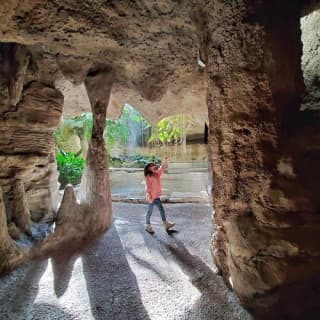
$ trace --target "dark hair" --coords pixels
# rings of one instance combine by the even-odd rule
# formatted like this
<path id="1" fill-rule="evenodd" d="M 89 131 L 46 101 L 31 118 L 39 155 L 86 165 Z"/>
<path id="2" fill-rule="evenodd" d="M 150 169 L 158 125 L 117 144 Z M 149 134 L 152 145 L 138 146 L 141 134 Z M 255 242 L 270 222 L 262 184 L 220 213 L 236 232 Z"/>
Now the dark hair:
<path id="1" fill-rule="evenodd" d="M 151 166 L 155 166 L 155 164 L 153 162 L 149 162 L 151 163 L 146 164 L 144 168 L 144 175 L 145 177 L 149 175 L 150 177 L 153 173 L 150 169 Z"/>

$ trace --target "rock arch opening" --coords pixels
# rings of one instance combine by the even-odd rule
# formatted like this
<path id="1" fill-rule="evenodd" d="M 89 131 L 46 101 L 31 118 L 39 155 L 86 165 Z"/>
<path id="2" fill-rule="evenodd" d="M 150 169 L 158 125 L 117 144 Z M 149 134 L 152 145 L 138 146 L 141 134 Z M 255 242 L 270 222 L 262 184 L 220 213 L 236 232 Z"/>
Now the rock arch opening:
<path id="1" fill-rule="evenodd" d="M 208 110 L 209 126 L 208 149 L 214 183 L 213 196 L 216 222 L 213 244 L 216 263 L 226 282 L 231 279 L 233 288 L 247 307 L 261 317 L 295 318 L 319 312 L 317 290 L 312 290 L 319 281 L 319 247 L 317 243 L 319 224 L 318 169 L 319 156 L 318 111 L 310 104 L 317 100 L 317 76 L 310 82 L 309 93 L 316 93 L 305 100 L 301 109 L 304 85 L 301 63 L 302 52 L 300 18 L 304 16 L 303 24 L 311 20 L 306 16 L 319 1 L 262 1 L 244 0 L 236 2 L 213 0 L 205 3 L 176 1 L 164 1 L 162 5 L 146 3 L 130 4 L 120 1 L 113 5 L 100 1 L 94 6 L 72 2 L 52 2 L 44 4 L 39 1 L 24 3 L 8 2 L 0 9 L 4 14 L 0 21 L 0 87 L 1 135 L 0 218 L 0 271 L 5 272 L 26 260 L 53 250 L 56 244 L 74 240 L 81 229 L 81 238 L 91 237 L 107 228 L 111 221 L 111 199 L 103 137 L 104 122 L 111 95 L 122 105 L 124 100 L 138 106 L 147 118 L 156 120 L 169 114 L 179 106 L 181 113 L 192 110 L 195 105 L 199 113 Z M 52 154 L 53 145 L 52 132 L 57 125 L 62 112 L 63 96 L 55 85 L 59 79 L 70 79 L 77 84 L 84 82 L 93 114 L 93 133 L 78 203 L 72 190 L 68 187 L 59 210 L 56 232 L 45 239 L 33 252 L 13 241 L 14 233 L 8 226 L 11 222 L 24 234 L 29 232 L 29 219 L 41 218 L 51 208 L 55 170 Z M 71 222 L 77 222 L 67 238 L 62 237 Z M 199 57 L 202 65 L 196 64 Z"/>

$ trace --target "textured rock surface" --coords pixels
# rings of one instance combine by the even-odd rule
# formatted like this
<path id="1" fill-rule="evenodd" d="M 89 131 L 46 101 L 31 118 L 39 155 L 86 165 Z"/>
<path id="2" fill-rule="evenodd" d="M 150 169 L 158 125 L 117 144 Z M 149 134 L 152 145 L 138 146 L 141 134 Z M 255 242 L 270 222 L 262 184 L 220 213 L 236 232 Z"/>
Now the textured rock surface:
<path id="1" fill-rule="evenodd" d="M 90 70 L 86 79 L 85 83 L 91 104 L 93 116 L 93 122 L 92 137 L 90 142 L 87 156 L 85 169 L 82 177 L 79 195 L 81 205 L 86 206 L 91 212 L 86 213 L 96 216 L 97 229 L 100 223 L 102 230 L 111 224 L 112 219 L 111 212 L 111 195 L 109 181 L 108 163 L 103 135 L 105 127 L 105 120 L 110 97 L 111 90 L 114 77 L 114 71 L 107 66 L 98 70 L 94 69 Z"/>
<path id="2" fill-rule="evenodd" d="M 90 101 L 84 84 L 83 83 L 79 85 L 75 84 L 70 81 L 63 79 L 56 81 L 55 85 L 58 90 L 64 95 L 63 116 L 66 117 L 71 117 L 79 115 L 84 112 L 91 112 Z M 107 118 L 118 118 L 122 111 L 123 106 L 126 101 L 123 98 L 124 102 L 122 104 L 111 94 L 107 111 Z"/>
<path id="3" fill-rule="evenodd" d="M 30 213 L 27 201 L 26 201 L 24 185 L 22 181 L 18 179 L 14 182 L 13 187 L 13 196 L 12 215 L 12 219 L 15 223 L 17 227 L 18 227 L 24 232 L 30 233 L 30 226 L 31 222 Z"/>
<path id="4" fill-rule="evenodd" d="M 58 211 L 55 219 L 56 223 L 57 227 L 58 226 L 69 223 L 70 224 L 78 219 L 77 215 L 79 215 L 80 206 L 77 203 L 77 201 L 74 190 L 72 186 L 73 185 L 67 185 L 64 190 L 64 192 L 62 200 Z"/>
<path id="5" fill-rule="evenodd" d="M 55 232 L 51 234 L 41 242 L 33 251 L 34 256 L 40 256 L 45 253 L 49 254 L 62 247 L 69 244 L 76 247 L 82 244 L 86 240 L 94 238 L 100 234 L 110 226 L 112 219 L 111 197 L 107 157 L 105 150 L 105 143 L 103 137 L 107 108 L 109 101 L 112 84 L 114 77 L 113 70 L 107 66 L 100 65 L 90 70 L 86 78 L 85 82 L 91 105 L 93 117 L 92 137 L 90 141 L 85 167 L 80 186 L 80 191 L 77 200 L 72 186 L 67 186 L 61 205 L 58 210 L 56 219 L 57 221 Z"/>
<path id="6" fill-rule="evenodd" d="M 209 92 L 208 101 L 210 129 L 210 149 L 213 172 L 215 216 L 216 226 L 214 241 L 215 258 L 219 268 L 247 306 L 260 311 L 259 316 L 267 318 L 301 318 L 306 303 L 299 298 L 302 293 L 308 298 L 309 307 L 317 310 L 319 296 L 310 292 L 307 283 L 318 282 L 320 247 L 311 240 L 320 228 L 318 190 L 318 178 L 312 179 L 312 175 L 318 177 L 318 171 L 313 165 L 319 161 L 319 138 L 316 114 L 299 111 L 303 82 L 300 66 L 301 48 L 299 18 L 299 8 L 291 2 L 280 2 L 256 3 L 252 1 L 245 1 L 237 5 L 223 1 L 217 1 L 215 16 L 222 17 L 212 35 L 213 43 L 209 50 Z M 311 138 L 312 130 L 316 136 Z"/>
<path id="7" fill-rule="evenodd" d="M 318 239 L 320 225 L 318 188 L 319 174 L 319 116 L 317 112 L 300 112 L 301 97 L 304 92 L 301 64 L 302 47 L 299 21 L 302 3 L 311 2 L 298 0 L 270 1 L 241 0 L 237 1 L 214 0 L 210 1 L 82 1 L 64 0 L 44 1 L 38 0 L 25 2 L 9 0 L 0 7 L 0 37 L 2 42 L 13 42 L 1 47 L 2 72 L 0 77 L 1 147 L 1 184 L 6 195 L 10 193 L 11 180 L 17 176 L 24 181 L 27 194 L 48 189 L 50 172 L 48 165 L 52 165 L 52 128 L 57 125 L 61 113 L 62 95 L 52 84 L 67 79 L 79 85 L 88 77 L 100 77 L 101 66 L 111 66 L 113 71 L 112 92 L 115 101 L 130 103 L 152 121 L 166 115 L 186 112 L 205 113 L 204 94 L 208 89 L 211 164 L 213 169 L 216 231 L 214 245 L 216 262 L 226 281 L 230 281 L 243 302 L 263 317 L 297 318 L 303 314 L 303 307 L 319 313 L 319 294 L 310 284 L 318 285 L 320 248 Z M 110 223 L 110 197 L 108 193 L 107 166 L 101 147 L 101 117 L 109 103 L 111 84 L 108 77 L 104 93 L 102 83 L 86 81 L 93 111 L 98 112 L 96 141 L 92 143 L 87 164 L 87 181 L 82 188 L 82 202 L 105 215 L 90 217 L 82 224 L 83 235 L 88 222 L 97 223 L 99 232 Z M 62 231 L 42 245 L 52 249 Z M 196 63 L 199 58 L 208 67 L 205 71 Z M 8 48 L 15 53 L 8 56 Z"/>
<path id="8" fill-rule="evenodd" d="M 25 248 L 19 246 L 14 242 L 9 234 L 7 223 L 6 211 L 1 188 L 0 186 L 0 274 L 9 269 L 13 268 L 21 263 L 25 259 L 28 257 L 29 251 Z"/>
<path id="9" fill-rule="evenodd" d="M 304 16 L 301 20 L 302 38 L 303 46 L 302 67 L 304 72 L 304 76 L 307 93 L 302 108 L 305 109 L 318 110 L 320 107 L 320 9 L 313 12 L 308 15 Z"/>
<path id="10" fill-rule="evenodd" d="M 33 81 L 24 89 L 20 100 L 14 108 L 5 104 L 0 107 L 0 137 L 0 166 L 1 170 L 0 179 L 0 184 L 9 203 L 12 198 L 12 193 L 13 181 L 17 178 L 22 180 L 25 185 L 26 195 L 30 210 L 34 215 L 34 219 L 37 220 L 51 209 L 53 205 L 51 197 L 57 189 L 56 171 L 56 166 L 54 162 L 53 152 L 54 148 L 53 131 L 59 123 L 62 110 L 63 97 L 61 93 L 54 88 L 45 84 Z"/>
<path id="11" fill-rule="evenodd" d="M 74 1 L 55 1 L 48 3 L 39 0 L 27 3 L 20 3 L 10 1 L 1 9 L 5 14 L 0 25 L 1 40 L 27 44 L 30 54 L 37 62 L 38 68 L 37 73 L 42 79 L 53 80 L 66 78 L 81 83 L 92 64 L 98 62 L 113 66 L 116 71 L 112 96 L 121 103 L 127 102 L 138 108 L 144 103 L 143 113 L 151 120 L 157 120 L 161 115 L 169 115 L 179 105 L 180 112 L 200 110 L 206 112 L 205 96 L 206 86 L 205 75 L 197 64 L 198 51 L 202 47 L 203 37 L 201 10 L 203 5 L 195 1 L 184 2 L 162 1 L 160 3 L 147 1 L 135 2 L 120 1 L 107 3 L 100 0 L 79 3 Z M 144 99 L 160 102 L 160 109 L 158 104 L 148 105 Z M 185 95 L 197 104 L 186 103 Z"/>

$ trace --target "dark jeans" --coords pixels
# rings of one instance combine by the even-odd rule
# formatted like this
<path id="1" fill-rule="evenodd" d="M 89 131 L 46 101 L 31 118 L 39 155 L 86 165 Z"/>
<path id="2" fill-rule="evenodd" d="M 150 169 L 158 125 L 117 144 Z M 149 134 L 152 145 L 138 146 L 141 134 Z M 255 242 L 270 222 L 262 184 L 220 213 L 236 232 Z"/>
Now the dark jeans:
<path id="1" fill-rule="evenodd" d="M 153 211 L 153 207 L 156 206 L 158 207 L 161 217 L 162 221 L 166 221 L 165 211 L 162 204 L 160 199 L 159 198 L 155 198 L 152 203 L 149 203 L 146 218 L 146 223 L 149 224 L 150 224 L 150 219 Z"/>

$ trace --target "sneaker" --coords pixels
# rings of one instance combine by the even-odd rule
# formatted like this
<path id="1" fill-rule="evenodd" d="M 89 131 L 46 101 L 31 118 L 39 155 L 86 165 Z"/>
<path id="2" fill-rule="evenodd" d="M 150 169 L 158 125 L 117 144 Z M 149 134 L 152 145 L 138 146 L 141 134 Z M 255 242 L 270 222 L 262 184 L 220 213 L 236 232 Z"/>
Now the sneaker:
<path id="1" fill-rule="evenodd" d="M 167 221 L 164 221 L 163 224 L 166 230 L 168 230 L 174 226 L 175 224 L 176 223 L 171 223 Z"/>
<path id="2" fill-rule="evenodd" d="M 153 234 L 154 232 L 153 228 L 152 228 L 151 224 L 146 224 L 145 229 L 148 233 Z"/>

